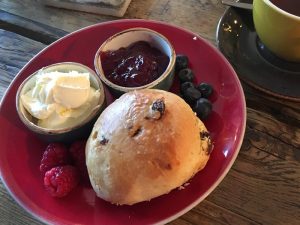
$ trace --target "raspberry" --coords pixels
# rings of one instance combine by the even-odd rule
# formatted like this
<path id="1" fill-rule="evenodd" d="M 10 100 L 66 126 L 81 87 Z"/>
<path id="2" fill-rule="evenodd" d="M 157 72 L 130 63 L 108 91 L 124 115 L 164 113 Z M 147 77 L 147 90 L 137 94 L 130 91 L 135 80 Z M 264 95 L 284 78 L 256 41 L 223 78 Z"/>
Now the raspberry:
<path id="1" fill-rule="evenodd" d="M 73 190 L 77 185 L 79 181 L 79 175 L 77 169 L 72 166 L 68 165 L 66 166 L 61 166 L 55 167 L 48 171 L 46 173 L 44 177 L 44 183 L 45 189 L 49 192 L 51 196 L 56 197 L 63 197 L 65 196 Z"/>
<path id="2" fill-rule="evenodd" d="M 71 145 L 69 150 L 73 159 L 75 165 L 78 169 L 82 179 L 84 180 L 82 181 L 88 182 L 89 180 L 86 163 L 85 156 L 85 149 L 86 141 L 80 140 L 81 141 L 76 141 L 73 143 Z"/>
<path id="3" fill-rule="evenodd" d="M 40 172 L 41 172 L 43 176 L 46 172 L 54 167 L 69 164 L 71 160 L 70 155 L 65 145 L 64 145 L 60 143 L 52 143 L 47 146 L 42 158 L 40 166 Z"/>

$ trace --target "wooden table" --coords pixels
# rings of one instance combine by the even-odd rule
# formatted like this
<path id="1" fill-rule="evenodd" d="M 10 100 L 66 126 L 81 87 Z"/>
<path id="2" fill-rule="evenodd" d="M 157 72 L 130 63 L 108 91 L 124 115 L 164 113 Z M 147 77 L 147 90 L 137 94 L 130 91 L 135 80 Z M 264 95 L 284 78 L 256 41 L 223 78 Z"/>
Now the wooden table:
<path id="1" fill-rule="evenodd" d="M 247 104 L 247 125 L 244 141 L 237 159 L 227 176 L 215 190 L 206 199 L 193 209 L 170 224 L 266 224 L 274 225 L 283 224 L 300 224 L 300 104 L 271 97 L 251 88 L 243 83 Z M 103 16 L 59 9 L 44 6 L 36 0 L 0 0 L 0 95 L 1 99 L 9 84 L 17 73 L 31 58 L 48 44 L 70 32 L 89 25 L 106 21 L 118 19 L 110 16 Z M 218 21 L 225 9 L 220 0 L 133 0 L 130 5 L 124 18 L 138 18 L 160 20 L 186 28 L 200 35 L 215 45 L 215 32 Z M 22 209 L 11 197 L 0 181 L 0 225 L 29 224 L 42 224 Z"/>

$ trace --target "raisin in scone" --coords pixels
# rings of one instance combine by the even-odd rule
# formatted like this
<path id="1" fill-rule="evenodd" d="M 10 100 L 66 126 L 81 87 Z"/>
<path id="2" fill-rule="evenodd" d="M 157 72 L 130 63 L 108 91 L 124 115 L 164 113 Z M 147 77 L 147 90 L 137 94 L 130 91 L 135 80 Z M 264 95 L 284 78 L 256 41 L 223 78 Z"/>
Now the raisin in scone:
<path id="1" fill-rule="evenodd" d="M 145 89 L 124 94 L 105 109 L 96 122 L 86 145 L 86 162 L 91 183 L 98 197 L 115 204 L 122 205 L 129 205 L 148 200 L 167 193 L 185 183 L 199 171 L 204 168 L 209 158 L 211 150 L 211 142 L 209 134 L 203 123 L 197 117 L 188 104 L 178 96 L 172 93 L 160 90 Z"/>

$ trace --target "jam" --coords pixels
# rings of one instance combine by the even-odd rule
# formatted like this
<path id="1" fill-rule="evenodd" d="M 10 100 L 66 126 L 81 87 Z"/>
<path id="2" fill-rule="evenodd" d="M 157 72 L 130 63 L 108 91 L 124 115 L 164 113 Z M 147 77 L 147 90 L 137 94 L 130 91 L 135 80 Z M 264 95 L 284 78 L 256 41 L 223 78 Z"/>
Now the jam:
<path id="1" fill-rule="evenodd" d="M 132 44 L 125 48 L 123 47 L 115 51 L 111 51 L 101 52 L 100 56 L 102 63 L 102 68 L 107 79 L 113 83 L 125 87 L 135 87 L 142 86 L 148 84 L 152 82 L 162 75 L 166 69 L 169 63 L 169 57 L 162 52 L 158 49 L 154 47 L 150 46 L 150 44 L 144 41 L 139 41 Z"/>

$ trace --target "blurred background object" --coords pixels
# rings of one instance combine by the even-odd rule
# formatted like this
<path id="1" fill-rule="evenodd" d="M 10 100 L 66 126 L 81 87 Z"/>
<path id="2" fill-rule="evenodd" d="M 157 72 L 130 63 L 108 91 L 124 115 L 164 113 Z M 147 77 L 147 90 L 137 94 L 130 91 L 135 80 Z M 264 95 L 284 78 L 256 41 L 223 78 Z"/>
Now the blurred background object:
<path id="1" fill-rule="evenodd" d="M 93 13 L 97 14 L 108 15 L 119 17 L 122 17 L 125 13 L 131 1 L 132 0 L 47 0 L 43 1 L 45 5 L 74 10 Z"/>

